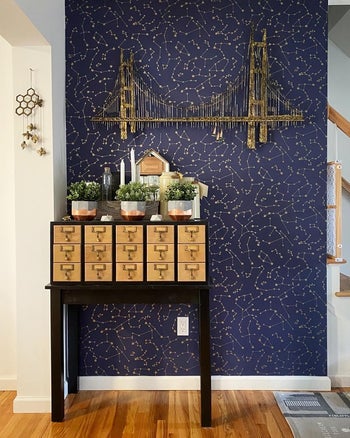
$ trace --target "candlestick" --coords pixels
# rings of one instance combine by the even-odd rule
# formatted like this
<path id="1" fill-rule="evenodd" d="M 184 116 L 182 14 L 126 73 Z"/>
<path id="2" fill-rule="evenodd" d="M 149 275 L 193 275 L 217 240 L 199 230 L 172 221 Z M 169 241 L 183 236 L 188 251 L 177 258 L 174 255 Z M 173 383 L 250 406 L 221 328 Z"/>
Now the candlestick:
<path id="1" fill-rule="evenodd" d="M 123 159 L 122 158 L 120 165 L 120 186 L 125 185 L 125 164 Z"/>
<path id="2" fill-rule="evenodd" d="M 131 172 L 131 182 L 135 182 L 136 180 L 136 169 L 135 156 L 135 152 L 133 148 L 131 148 L 130 154 Z"/>

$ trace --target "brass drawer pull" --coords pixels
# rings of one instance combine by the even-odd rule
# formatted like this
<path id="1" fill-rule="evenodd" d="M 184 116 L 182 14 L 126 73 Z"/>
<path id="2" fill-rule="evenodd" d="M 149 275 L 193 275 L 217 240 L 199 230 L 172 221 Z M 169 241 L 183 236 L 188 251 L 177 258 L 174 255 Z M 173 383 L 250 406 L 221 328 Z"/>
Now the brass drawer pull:
<path id="1" fill-rule="evenodd" d="M 135 264 L 124 264 L 123 266 L 123 270 L 128 272 L 128 279 L 131 280 L 133 276 L 132 273 L 136 271 L 137 269 L 137 265 Z"/>
<path id="2" fill-rule="evenodd" d="M 96 239 L 99 243 L 101 240 L 100 234 L 102 234 L 106 233 L 106 227 L 102 226 L 98 227 L 94 226 L 92 226 L 92 233 L 96 233 Z"/>
<path id="3" fill-rule="evenodd" d="M 123 251 L 128 253 L 128 260 L 132 260 L 133 259 L 132 254 L 137 251 L 137 246 L 135 245 L 124 245 L 123 247 Z"/>
<path id="4" fill-rule="evenodd" d="M 105 271 L 106 269 L 106 265 L 104 264 L 93 264 L 92 266 L 92 270 L 97 271 L 97 273 L 96 275 L 98 279 L 101 279 L 102 277 L 102 271 Z"/>
<path id="5" fill-rule="evenodd" d="M 131 242 L 133 241 L 136 234 L 137 230 L 136 226 L 125 226 L 123 232 L 128 234 L 128 241 Z"/>
<path id="6" fill-rule="evenodd" d="M 190 233 L 190 239 L 191 241 L 195 240 L 194 238 L 194 234 L 197 233 L 199 233 L 199 227 L 197 226 L 185 226 L 185 231 L 186 233 Z"/>
<path id="7" fill-rule="evenodd" d="M 74 246 L 72 245 L 61 245 L 60 247 L 60 251 L 64 253 L 64 258 L 66 261 L 70 261 L 71 257 L 71 253 L 74 251 Z"/>
<path id="8" fill-rule="evenodd" d="M 159 279 L 164 279 L 164 271 L 168 270 L 168 265 L 166 264 L 155 264 L 154 267 L 155 270 L 159 272 Z"/>
<path id="9" fill-rule="evenodd" d="M 155 226 L 154 228 L 154 232 L 159 234 L 159 240 L 161 243 L 164 239 L 163 235 L 167 233 L 168 233 L 168 227 L 166 226 Z"/>
<path id="10" fill-rule="evenodd" d="M 71 227 L 63 226 L 61 228 L 61 233 L 64 234 L 65 234 L 65 241 L 68 242 L 70 241 L 71 236 L 75 231 L 75 227 Z"/>
<path id="11" fill-rule="evenodd" d="M 159 253 L 159 258 L 160 260 L 164 260 L 164 252 L 165 254 L 168 250 L 168 245 L 154 245 L 154 251 Z"/>
<path id="12" fill-rule="evenodd" d="M 64 275 L 67 281 L 68 280 L 69 280 L 71 276 L 71 273 L 74 269 L 74 264 L 63 264 L 61 265 L 60 266 L 60 270 L 63 271 L 64 271 Z"/>
<path id="13" fill-rule="evenodd" d="M 185 264 L 185 270 L 190 271 L 190 275 L 192 280 L 196 279 L 195 278 L 194 272 L 199 270 L 199 264 Z"/>
<path id="14" fill-rule="evenodd" d="M 190 252 L 190 258 L 191 260 L 195 260 L 194 252 L 195 253 L 197 253 L 199 250 L 199 246 L 197 245 L 189 245 L 185 247 L 185 251 Z"/>
<path id="15" fill-rule="evenodd" d="M 101 259 L 101 253 L 105 252 L 106 250 L 106 249 L 105 245 L 92 245 L 92 252 L 94 252 L 96 253 L 96 257 L 99 262 Z"/>

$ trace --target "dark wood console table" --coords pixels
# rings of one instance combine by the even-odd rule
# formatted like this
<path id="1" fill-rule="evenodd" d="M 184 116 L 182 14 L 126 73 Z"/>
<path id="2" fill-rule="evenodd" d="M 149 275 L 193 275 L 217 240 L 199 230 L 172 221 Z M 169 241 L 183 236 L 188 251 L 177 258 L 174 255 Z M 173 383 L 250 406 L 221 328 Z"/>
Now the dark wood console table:
<path id="1" fill-rule="evenodd" d="M 51 373 L 52 421 L 59 422 L 64 420 L 64 375 L 66 374 L 68 382 L 68 393 L 78 392 L 79 323 L 78 319 L 79 311 L 79 305 L 92 304 L 104 304 L 121 303 L 125 304 L 150 303 L 161 303 L 165 304 L 180 303 L 196 304 L 199 312 L 199 348 L 200 370 L 201 410 L 201 426 L 206 427 L 211 427 L 211 389 L 210 344 L 209 293 L 210 286 L 204 284 L 186 283 L 177 284 L 173 283 L 154 284 L 150 283 L 111 283 L 91 284 L 82 282 L 73 284 L 50 284 L 45 287 L 50 290 L 51 306 Z M 67 359 L 65 365 L 64 354 L 64 346 L 66 342 Z M 66 324 L 64 324 L 65 305 L 67 305 Z"/>

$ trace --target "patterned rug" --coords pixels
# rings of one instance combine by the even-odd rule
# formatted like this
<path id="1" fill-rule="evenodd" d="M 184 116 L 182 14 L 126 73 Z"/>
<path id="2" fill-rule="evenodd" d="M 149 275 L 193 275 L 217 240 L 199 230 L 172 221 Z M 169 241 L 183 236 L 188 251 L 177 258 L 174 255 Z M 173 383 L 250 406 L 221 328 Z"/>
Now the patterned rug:
<path id="1" fill-rule="evenodd" d="M 285 392 L 275 391 L 274 395 L 279 407 L 290 427 L 295 438 L 350 438 L 350 392 L 344 392 L 340 393 L 332 392 Z"/>

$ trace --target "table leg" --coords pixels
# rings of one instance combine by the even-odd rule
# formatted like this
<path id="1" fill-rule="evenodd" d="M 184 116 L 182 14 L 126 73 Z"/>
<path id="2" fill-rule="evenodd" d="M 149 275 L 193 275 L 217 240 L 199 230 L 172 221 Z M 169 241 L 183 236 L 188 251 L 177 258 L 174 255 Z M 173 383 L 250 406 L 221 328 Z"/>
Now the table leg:
<path id="1" fill-rule="evenodd" d="M 200 293 L 199 312 L 199 332 L 200 354 L 200 371 L 201 377 L 200 381 L 201 391 L 201 423 L 202 427 L 211 427 L 211 372 L 210 349 L 210 326 L 209 303 L 209 294 L 208 290 L 201 289 L 199 292 Z"/>
<path id="2" fill-rule="evenodd" d="M 50 300 L 51 302 L 51 417 L 53 422 L 59 422 L 63 420 L 64 416 L 64 360 L 63 337 L 63 309 L 61 291 L 59 288 L 52 288 Z"/>
<path id="3" fill-rule="evenodd" d="M 68 393 L 77 393 L 78 391 L 79 358 L 79 306 L 73 305 L 67 305 L 68 309 L 67 314 L 67 322 L 66 333 L 67 347 L 66 351 L 67 363 L 67 373 L 68 389 Z"/>

